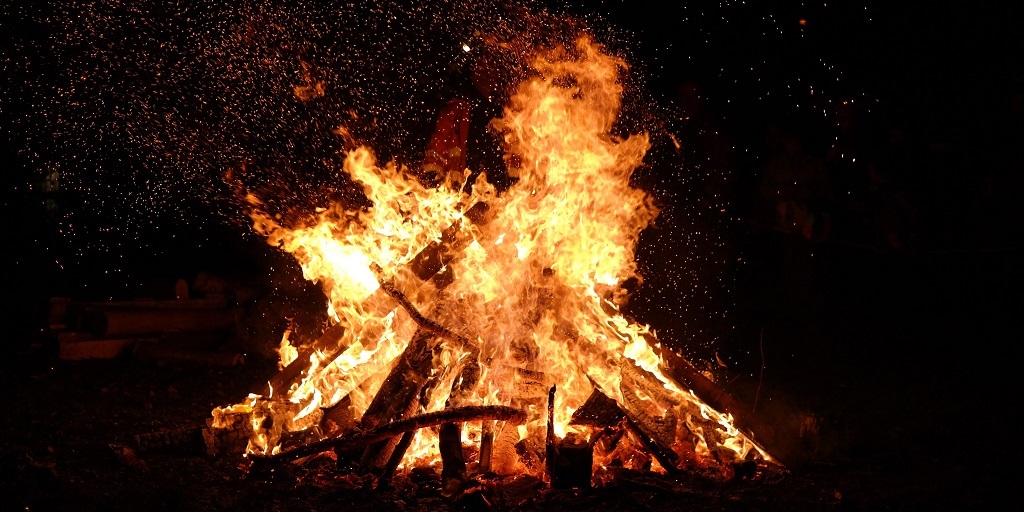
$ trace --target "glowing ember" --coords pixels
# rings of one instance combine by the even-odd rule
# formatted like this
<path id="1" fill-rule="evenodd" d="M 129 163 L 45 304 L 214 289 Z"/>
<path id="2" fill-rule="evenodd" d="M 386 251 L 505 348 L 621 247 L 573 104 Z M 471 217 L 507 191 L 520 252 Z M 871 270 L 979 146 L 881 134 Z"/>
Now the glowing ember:
<path id="1" fill-rule="evenodd" d="M 519 181 L 499 194 L 482 173 L 474 182 L 426 187 L 396 164 L 378 165 L 370 149 L 361 147 L 348 153 L 342 170 L 362 185 L 372 206 L 354 212 L 336 204 L 322 211 L 316 223 L 291 229 L 261 211 L 259 199 L 252 197 L 254 227 L 274 245 L 294 255 L 307 278 L 322 284 L 338 337 L 312 350 L 293 347 L 287 334 L 281 345 L 282 368 L 303 367 L 268 397 L 252 396 L 243 404 L 214 411 L 215 427 L 231 414 L 249 414 L 251 422 L 250 454 L 278 454 L 285 433 L 311 430 L 317 437 L 345 435 L 361 420 L 363 429 L 412 415 L 466 405 L 507 405 L 527 412 L 528 422 L 519 426 L 500 421 L 468 422 L 462 430 L 463 444 L 476 447 L 484 437 L 493 440 L 491 469 L 500 474 L 544 472 L 535 455 L 544 449 L 549 388 L 555 386 L 553 433 L 559 438 L 570 436 L 596 442 L 595 467 L 616 459 L 631 467 L 653 461 L 652 468 L 727 467 L 730 462 L 748 459 L 771 460 L 724 415 L 711 408 L 674 378 L 656 350 L 654 333 L 620 314 L 625 281 L 639 278 L 633 255 L 639 235 L 659 213 L 648 194 L 629 185 L 630 174 L 641 164 L 650 144 L 646 133 L 620 137 L 612 134 L 622 95 L 619 75 L 627 66 L 584 36 L 572 47 L 540 51 L 530 64 L 534 73 L 518 85 L 493 127 L 503 135 Z M 616 444 L 596 443 L 597 428 L 572 423 L 574 413 L 597 394 L 607 396 L 641 433 Z M 439 459 L 437 432 L 422 428 L 405 451 L 404 466 L 431 464 Z M 379 396 L 389 373 L 417 383 L 406 407 L 398 396 Z M 323 426 L 326 410 L 341 405 L 352 420 L 331 432 Z M 416 353 L 428 358 L 422 380 L 416 381 Z M 423 272 L 424 254 L 442 254 L 430 272 Z M 377 410 L 390 399 L 403 410 L 389 416 Z M 475 211 L 488 206 L 485 216 L 470 214 Z M 409 364 L 410 372 L 392 371 Z"/>

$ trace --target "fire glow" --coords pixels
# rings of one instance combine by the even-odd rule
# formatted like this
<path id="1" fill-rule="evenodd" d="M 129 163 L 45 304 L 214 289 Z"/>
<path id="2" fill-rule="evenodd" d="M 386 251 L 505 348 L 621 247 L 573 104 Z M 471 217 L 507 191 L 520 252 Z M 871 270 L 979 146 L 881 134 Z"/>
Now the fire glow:
<path id="1" fill-rule="evenodd" d="M 539 51 L 530 64 L 533 72 L 517 86 L 493 128 L 503 135 L 515 184 L 500 193 L 481 172 L 471 184 L 449 177 L 433 188 L 424 185 L 402 166 L 378 163 L 369 147 L 348 151 L 342 170 L 361 185 L 372 206 L 354 212 L 337 203 L 323 210 L 315 223 L 291 229 L 262 211 L 258 198 L 250 197 L 254 227 L 269 243 L 295 256 L 307 279 L 318 282 L 327 296 L 332 325 L 318 343 L 293 344 L 287 334 L 281 344 L 282 380 L 264 396 L 252 395 L 244 403 L 214 410 L 212 427 L 225 427 L 230 416 L 245 415 L 251 427 L 247 452 L 253 456 L 274 455 L 288 450 L 284 438 L 301 431 L 313 440 L 342 436 L 400 419 L 461 406 L 508 406 L 526 412 L 525 424 L 492 420 L 468 421 L 460 427 L 465 450 L 472 452 L 487 437 L 489 470 L 500 475 L 543 474 L 546 430 L 560 439 L 581 439 L 593 447 L 595 470 L 616 460 L 627 467 L 648 465 L 660 470 L 726 468 L 734 461 L 772 459 L 733 424 L 732 417 L 715 410 L 673 376 L 653 332 L 619 313 L 626 294 L 619 288 L 628 280 L 639 278 L 633 254 L 640 234 L 659 214 L 650 195 L 628 183 L 650 147 L 648 134 L 612 135 L 623 93 L 619 77 L 628 66 L 584 35 L 571 47 Z M 574 421 L 574 415 L 594 395 L 604 395 L 623 411 L 626 423 L 650 425 L 616 443 L 601 442 L 603 430 Z M 422 427 L 405 446 L 400 467 L 422 467 L 440 462 L 438 431 Z M 382 396 L 386 379 L 417 382 L 405 404 L 385 403 L 401 396 Z M 394 370 L 418 350 L 428 355 L 421 378 Z M 380 412 L 397 405 L 401 411 Z"/>

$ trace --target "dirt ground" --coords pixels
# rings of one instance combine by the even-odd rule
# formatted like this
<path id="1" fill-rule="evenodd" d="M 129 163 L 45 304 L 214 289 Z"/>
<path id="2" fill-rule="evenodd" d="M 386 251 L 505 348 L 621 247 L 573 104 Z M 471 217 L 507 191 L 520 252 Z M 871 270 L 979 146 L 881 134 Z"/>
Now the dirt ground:
<path id="1" fill-rule="evenodd" d="M 741 400 L 758 403 L 758 414 L 773 426 L 772 443 L 788 467 L 784 474 L 722 484 L 685 476 L 673 478 L 634 474 L 605 489 L 554 492 L 535 485 L 511 497 L 494 490 L 483 493 L 493 510 L 986 510 L 996 508 L 1019 475 L 1010 416 L 1013 409 L 1009 326 L 1020 306 L 1016 284 L 1022 270 L 1017 255 L 979 255 L 851 256 L 848 249 L 825 249 L 808 290 L 811 298 L 790 301 L 793 311 L 777 308 L 780 290 L 755 269 L 740 279 L 739 305 L 751 320 L 737 326 L 752 342 L 721 349 L 750 354 L 729 370 L 724 385 Z M 182 449 L 133 457 L 121 447 L 132 446 L 133 436 L 163 429 L 202 425 L 213 407 L 235 402 L 257 388 L 274 372 L 273 362 L 250 359 L 241 367 L 222 368 L 180 364 L 165 366 L 131 360 L 65 362 L 57 359 L 53 347 L 42 334 L 26 343 L 19 340 L 4 359 L 0 383 L 6 391 L 5 418 L 0 424 L 0 508 L 7 510 L 299 511 L 304 510 L 476 510 L 489 508 L 477 496 L 455 501 L 444 499 L 431 483 L 370 491 L 363 482 L 330 472 L 276 475 L 269 479 L 248 477 L 238 456 L 212 457 Z"/>

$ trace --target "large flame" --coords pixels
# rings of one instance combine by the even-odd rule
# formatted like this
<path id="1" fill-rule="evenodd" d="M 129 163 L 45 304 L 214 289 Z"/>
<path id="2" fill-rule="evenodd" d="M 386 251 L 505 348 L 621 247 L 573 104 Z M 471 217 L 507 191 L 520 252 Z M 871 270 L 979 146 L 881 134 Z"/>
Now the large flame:
<path id="1" fill-rule="evenodd" d="M 460 404 L 510 404 L 530 411 L 531 422 L 517 429 L 498 427 L 495 439 L 542 442 L 548 386 L 556 384 L 554 429 L 557 436 L 592 434 L 569 422 L 596 388 L 636 416 L 658 418 L 671 427 L 672 448 L 683 461 L 710 461 L 724 450 L 742 459 L 753 449 L 767 459 L 726 417 L 708 406 L 665 374 L 665 366 L 652 346 L 653 332 L 619 314 L 621 284 L 637 275 L 634 251 L 640 234 L 659 213 L 649 194 L 630 185 L 630 175 L 640 166 L 650 145 L 648 134 L 613 135 L 623 92 L 619 77 L 628 66 L 583 35 L 572 47 L 540 51 L 530 66 L 534 72 L 517 86 L 493 128 L 503 134 L 509 153 L 516 156 L 518 182 L 499 194 L 482 173 L 472 184 L 427 188 L 396 164 L 378 165 L 370 149 L 362 147 L 348 153 L 342 170 L 362 185 L 372 206 L 354 212 L 333 204 L 313 224 L 289 229 L 260 210 L 259 200 L 252 198 L 254 227 L 274 245 L 294 255 L 308 279 L 321 283 L 328 298 L 330 319 L 346 329 L 334 349 L 310 354 L 306 372 L 288 389 L 273 390 L 274 398 L 291 406 L 258 407 L 251 397 L 253 429 L 250 451 L 275 453 L 282 433 L 259 428 L 266 414 L 275 414 L 277 429 L 302 428 L 316 422 L 319 411 L 347 399 L 356 418 L 362 416 L 392 364 L 409 344 L 417 325 L 406 310 L 380 288 L 385 280 L 405 295 L 414 307 L 470 343 L 445 345 L 434 361 L 436 383 L 422 408 L 433 411 Z M 407 268 L 417 255 L 454 226 L 463 241 L 445 266 L 445 286 L 425 281 Z M 436 436 L 424 429 L 407 452 L 405 464 L 425 464 L 437 458 Z M 487 222 L 474 224 L 464 218 L 470 206 L 486 202 L 492 215 Z M 468 386 L 460 385 L 466 364 L 479 365 L 479 377 Z M 286 339 L 282 344 L 283 365 L 299 356 Z M 467 444 L 480 438 L 479 423 L 463 430 Z M 513 461 L 512 470 L 532 470 Z"/>

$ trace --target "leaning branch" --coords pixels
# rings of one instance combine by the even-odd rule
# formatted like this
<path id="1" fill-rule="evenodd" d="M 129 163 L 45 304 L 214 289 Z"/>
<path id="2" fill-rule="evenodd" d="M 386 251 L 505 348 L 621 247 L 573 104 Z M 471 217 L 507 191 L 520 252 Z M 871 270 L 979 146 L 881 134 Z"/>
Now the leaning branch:
<path id="1" fill-rule="evenodd" d="M 476 345 L 475 342 L 456 333 L 428 318 L 418 311 L 414 304 L 409 301 L 407 297 L 390 282 L 385 280 L 380 280 L 381 289 L 401 305 L 421 328 L 430 332 L 441 338 L 456 342 L 461 347 L 472 347 Z"/>

